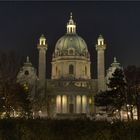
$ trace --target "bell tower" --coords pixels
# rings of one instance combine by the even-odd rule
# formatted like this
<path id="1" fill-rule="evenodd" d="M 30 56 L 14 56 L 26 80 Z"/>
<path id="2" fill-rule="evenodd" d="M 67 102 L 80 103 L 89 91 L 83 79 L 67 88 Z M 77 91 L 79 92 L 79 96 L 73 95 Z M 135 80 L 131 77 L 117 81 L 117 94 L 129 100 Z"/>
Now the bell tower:
<path id="1" fill-rule="evenodd" d="M 39 57 L 38 72 L 38 76 L 40 81 L 45 82 L 46 76 L 46 52 L 48 47 L 46 43 L 46 39 L 43 34 L 42 36 L 41 34 L 40 40 L 39 38 L 39 42 L 37 46 L 37 47 L 39 51 Z"/>
<path id="2" fill-rule="evenodd" d="M 104 52 L 106 48 L 106 44 L 104 42 L 104 37 L 103 39 L 102 35 L 99 35 L 98 39 L 97 40 L 96 48 L 97 54 L 97 71 L 98 85 L 98 93 L 100 91 L 104 91 L 105 89 L 105 63 L 104 60 L 105 62 L 104 57 Z"/>

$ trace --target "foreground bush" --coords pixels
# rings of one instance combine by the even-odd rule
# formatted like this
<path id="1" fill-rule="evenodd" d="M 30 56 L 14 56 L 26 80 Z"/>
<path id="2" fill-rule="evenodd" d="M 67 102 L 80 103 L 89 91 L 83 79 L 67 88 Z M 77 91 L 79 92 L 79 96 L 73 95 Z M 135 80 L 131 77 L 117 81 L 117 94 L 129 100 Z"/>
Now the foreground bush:
<path id="1" fill-rule="evenodd" d="M 140 122 L 132 122 L 128 123 L 124 122 L 117 122 L 113 124 L 111 124 L 107 122 L 96 122 L 88 120 L 45 120 L 41 119 L 31 120 L 23 120 L 19 119 L 19 120 L 10 119 L 8 120 L 0 120 L 0 140 L 140 140 Z"/>

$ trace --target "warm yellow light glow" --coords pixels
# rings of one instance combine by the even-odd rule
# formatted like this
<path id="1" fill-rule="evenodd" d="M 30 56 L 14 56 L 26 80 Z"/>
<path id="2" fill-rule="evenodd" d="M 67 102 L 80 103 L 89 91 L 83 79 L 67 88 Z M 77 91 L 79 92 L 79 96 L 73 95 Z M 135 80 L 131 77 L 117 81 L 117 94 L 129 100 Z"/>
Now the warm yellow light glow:
<path id="1" fill-rule="evenodd" d="M 64 95 L 62 97 L 62 113 L 67 113 L 67 97 L 68 96 Z"/>
<path id="2" fill-rule="evenodd" d="M 103 35 L 99 35 L 98 40 L 98 45 L 104 45 L 104 40 L 102 36 Z"/>
<path id="3" fill-rule="evenodd" d="M 79 96 L 76 96 L 76 113 L 81 113 L 81 96 L 77 95 Z"/>
<path id="4" fill-rule="evenodd" d="M 67 33 L 76 33 L 76 26 L 72 18 L 72 13 L 70 16 L 70 19 L 67 25 Z"/>
<path id="5" fill-rule="evenodd" d="M 46 39 L 44 38 L 42 39 L 41 37 L 40 41 L 40 45 L 46 45 L 45 41 L 46 43 Z"/>
<path id="6" fill-rule="evenodd" d="M 132 113 L 128 112 L 128 116 L 129 115 Z"/>
<path id="7" fill-rule="evenodd" d="M 86 113 L 87 103 L 87 98 L 84 94 L 82 97 L 82 113 Z"/>
<path id="8" fill-rule="evenodd" d="M 56 111 L 57 113 L 61 113 L 61 96 L 59 94 L 56 98 Z"/>
<path id="9" fill-rule="evenodd" d="M 42 111 L 40 110 L 37 112 L 42 113 Z"/>
<path id="10" fill-rule="evenodd" d="M 129 104 L 127 104 L 127 107 L 129 107 Z"/>
<path id="11" fill-rule="evenodd" d="M 92 99 L 90 97 L 89 99 L 89 104 L 93 103 L 92 102 Z"/>

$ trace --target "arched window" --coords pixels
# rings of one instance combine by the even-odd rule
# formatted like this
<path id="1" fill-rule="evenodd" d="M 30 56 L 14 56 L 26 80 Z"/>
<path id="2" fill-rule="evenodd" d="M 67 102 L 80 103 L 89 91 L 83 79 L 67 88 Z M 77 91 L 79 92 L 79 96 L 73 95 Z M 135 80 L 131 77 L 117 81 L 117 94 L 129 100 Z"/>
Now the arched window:
<path id="1" fill-rule="evenodd" d="M 69 65 L 69 74 L 74 74 L 74 66 L 73 65 Z"/>
<path id="2" fill-rule="evenodd" d="M 71 26 L 71 31 L 70 31 L 72 34 L 72 28 Z"/>
<path id="3" fill-rule="evenodd" d="M 27 75 L 29 75 L 29 71 L 27 69 L 24 74 Z"/>
<path id="4" fill-rule="evenodd" d="M 69 50 L 69 55 L 73 55 L 73 50 Z"/>
<path id="5" fill-rule="evenodd" d="M 68 54 L 70 55 L 74 55 L 75 54 L 75 50 L 72 48 L 68 50 Z"/>
<path id="6" fill-rule="evenodd" d="M 103 41 L 100 41 L 100 45 L 103 45 Z"/>

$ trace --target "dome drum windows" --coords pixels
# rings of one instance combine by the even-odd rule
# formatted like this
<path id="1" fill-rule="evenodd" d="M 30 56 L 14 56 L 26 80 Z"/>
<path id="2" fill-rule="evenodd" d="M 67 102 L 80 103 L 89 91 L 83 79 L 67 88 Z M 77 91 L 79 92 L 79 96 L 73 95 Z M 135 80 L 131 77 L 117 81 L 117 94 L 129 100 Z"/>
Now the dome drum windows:
<path id="1" fill-rule="evenodd" d="M 74 48 L 70 48 L 68 51 L 68 55 L 75 55 L 75 51 Z"/>
<path id="2" fill-rule="evenodd" d="M 60 56 L 60 52 L 61 51 L 57 50 L 55 52 L 55 57 Z"/>
<path id="3" fill-rule="evenodd" d="M 64 51 L 63 51 L 62 55 L 66 56 L 67 54 L 68 56 L 68 51 L 66 50 Z"/>
<path id="4" fill-rule="evenodd" d="M 69 65 L 69 74 L 74 74 L 74 67 L 71 63 L 71 65 Z"/>

